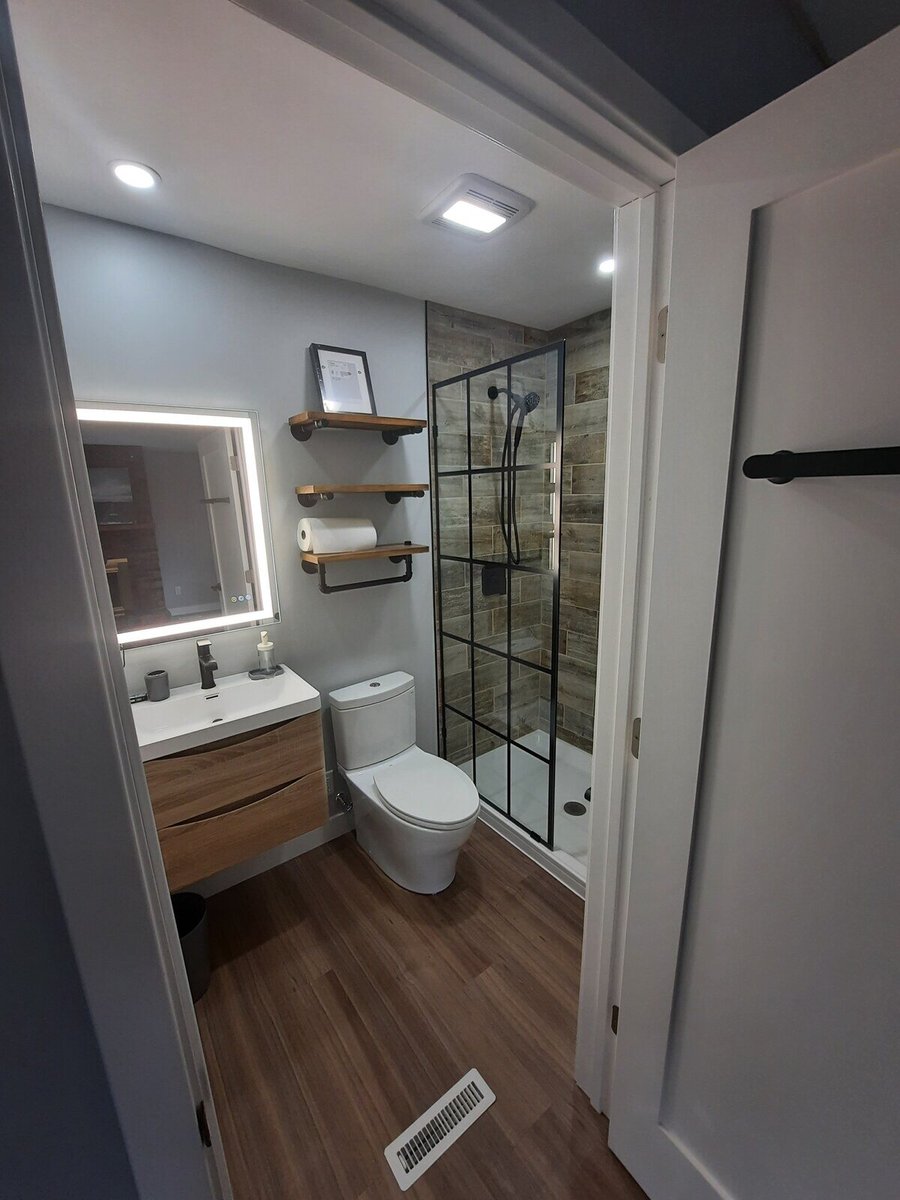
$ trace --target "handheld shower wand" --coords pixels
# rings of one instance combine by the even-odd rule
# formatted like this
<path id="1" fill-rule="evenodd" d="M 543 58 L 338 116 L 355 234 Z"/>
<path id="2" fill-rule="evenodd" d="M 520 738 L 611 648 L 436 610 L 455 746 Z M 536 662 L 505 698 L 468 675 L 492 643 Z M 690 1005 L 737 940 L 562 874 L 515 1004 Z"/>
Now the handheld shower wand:
<path id="1" fill-rule="evenodd" d="M 501 463 L 501 481 L 500 514 L 501 530 L 509 561 L 517 566 L 521 561 L 521 553 L 516 506 L 517 496 L 517 462 L 519 446 L 522 435 L 525 417 L 540 405 L 540 395 L 533 391 L 522 396 L 506 388 L 501 388 L 491 385 L 488 389 L 488 399 L 495 400 L 501 394 L 505 394 L 509 401 L 508 418 Z M 509 514 L 506 501 L 507 476 L 509 491 Z"/>

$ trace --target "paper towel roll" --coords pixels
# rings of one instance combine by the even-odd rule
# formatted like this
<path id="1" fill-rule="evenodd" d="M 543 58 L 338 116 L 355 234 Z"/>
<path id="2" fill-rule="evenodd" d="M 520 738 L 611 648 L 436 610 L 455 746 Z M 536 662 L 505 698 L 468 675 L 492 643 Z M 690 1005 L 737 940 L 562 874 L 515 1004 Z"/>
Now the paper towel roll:
<path id="1" fill-rule="evenodd" d="M 303 551 L 326 554 L 371 549 L 375 547 L 377 540 L 376 529 L 370 520 L 359 518 L 303 518 L 298 522 L 297 535 L 298 545 Z"/>

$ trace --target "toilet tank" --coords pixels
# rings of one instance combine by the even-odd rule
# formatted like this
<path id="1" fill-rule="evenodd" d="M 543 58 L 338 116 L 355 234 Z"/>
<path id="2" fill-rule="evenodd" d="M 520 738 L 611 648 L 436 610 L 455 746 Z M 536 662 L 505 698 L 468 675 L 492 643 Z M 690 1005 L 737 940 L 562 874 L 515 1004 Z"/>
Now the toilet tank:
<path id="1" fill-rule="evenodd" d="M 415 680 L 409 673 L 397 671 L 363 681 L 329 693 L 338 765 L 346 770 L 353 770 L 393 757 L 415 744 Z"/>

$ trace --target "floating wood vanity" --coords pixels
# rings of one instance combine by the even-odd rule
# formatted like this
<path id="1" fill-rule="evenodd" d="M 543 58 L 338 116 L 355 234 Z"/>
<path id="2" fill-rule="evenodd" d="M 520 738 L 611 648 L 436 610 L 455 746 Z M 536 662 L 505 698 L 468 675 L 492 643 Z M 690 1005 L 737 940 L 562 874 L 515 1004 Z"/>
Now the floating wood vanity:
<path id="1" fill-rule="evenodd" d="M 255 856 L 326 823 L 328 810 L 320 712 L 314 711 L 296 718 L 148 761 L 144 765 L 169 884 L 173 892 Z"/>

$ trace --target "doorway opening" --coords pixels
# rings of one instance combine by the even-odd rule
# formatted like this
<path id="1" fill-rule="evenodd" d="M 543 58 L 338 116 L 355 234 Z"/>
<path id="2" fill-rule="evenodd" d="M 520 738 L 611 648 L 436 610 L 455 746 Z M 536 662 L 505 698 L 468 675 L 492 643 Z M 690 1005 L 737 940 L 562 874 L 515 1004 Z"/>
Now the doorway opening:
<path id="1" fill-rule="evenodd" d="M 447 346 L 447 358 L 438 374 L 431 369 L 437 341 L 432 335 L 441 320 L 458 333 L 475 312 L 490 308 L 470 266 L 472 259 L 487 255 L 481 247 L 473 257 L 460 241 L 451 255 L 464 266 L 452 292 L 415 291 L 418 302 L 434 294 L 440 298 L 427 304 L 428 347 L 428 393 L 432 405 L 433 427 L 439 430 L 432 475 L 435 527 L 434 548 L 442 571 L 460 567 L 465 582 L 457 588 L 446 574 L 437 579 L 441 608 L 440 639 L 444 670 L 440 711 L 440 748 L 447 757 L 470 769 L 482 794 L 484 822 L 502 828 L 509 841 L 511 832 L 522 835 L 528 849 L 539 852 L 543 866 L 566 881 L 571 891 L 583 893 L 588 857 L 587 831 L 590 819 L 591 751 L 601 544 L 588 542 L 582 526 L 597 526 L 602 534 L 605 463 L 586 442 L 602 431 L 600 411 L 607 398 L 609 347 L 610 299 L 608 290 L 594 302 L 566 300 L 568 308 L 524 308 L 521 289 L 507 288 L 507 294 L 515 299 L 515 307 L 505 315 L 506 333 L 494 332 L 487 353 L 470 354 L 457 364 L 450 363 L 455 349 Z M 61 287 L 63 315 L 72 346 L 77 388 L 87 376 L 100 393 L 123 385 L 92 362 L 85 371 L 84 334 L 90 319 L 89 309 L 74 314 L 72 272 L 83 269 L 91 254 L 80 257 L 74 243 L 83 235 L 85 244 L 106 234 L 97 225 L 118 221 L 116 237 L 128 236 L 133 253 L 132 267 L 139 263 L 153 236 L 169 258 L 165 278 L 175 262 L 188 276 L 193 270 L 179 257 L 186 245 L 194 263 L 206 269 L 220 250 L 236 250 L 254 263 L 257 281 L 262 281 L 267 265 L 262 250 L 227 244 L 234 231 L 230 221 L 219 221 L 220 214 L 210 215 L 217 232 L 200 236 L 198 210 L 187 196 L 177 222 L 170 221 L 167 193 L 156 208 L 123 220 L 120 195 L 92 201 L 96 209 L 92 216 L 82 200 L 79 211 L 60 214 L 58 210 L 76 206 L 56 163 L 45 157 L 43 167 L 47 194 L 57 209 L 49 221 L 52 252 L 65 245 L 58 258 L 60 283 L 69 277 L 69 288 Z M 497 241 L 508 261 L 533 274 L 537 248 L 552 216 L 567 236 L 597 218 L 590 254 L 583 245 L 570 248 L 569 258 L 542 272 L 539 298 L 549 295 L 552 285 L 565 292 L 574 273 L 590 275 L 590 288 L 598 287 L 594 263 L 601 253 L 612 251 L 612 204 L 571 186 L 571 182 L 548 179 L 545 167 L 536 187 L 520 184 L 528 192 L 547 186 L 536 209 L 511 232 L 509 242 Z M 121 306 L 122 343 L 130 352 L 113 363 L 128 377 L 131 394 L 147 394 L 153 388 L 153 400 L 174 399 L 169 393 L 182 389 L 174 402 L 186 405 L 199 398 L 189 392 L 206 368 L 227 361 L 231 347 L 220 347 L 218 356 L 198 341 L 206 357 L 205 364 L 191 363 L 187 345 L 197 330 L 174 329 L 177 304 L 166 314 L 173 343 L 178 342 L 178 354 L 155 354 L 152 373 L 142 381 L 134 373 L 146 364 L 140 352 L 145 343 L 126 327 L 141 307 L 129 303 L 137 295 L 146 304 L 153 290 L 138 272 L 127 283 L 142 282 Z M 580 951 L 580 919 L 572 918 L 573 895 L 557 904 L 553 881 L 539 878 L 528 863 L 506 861 L 510 879 L 523 887 L 544 919 L 555 920 L 554 909 L 567 911 L 566 929 L 559 934 L 568 961 L 549 990 L 565 979 L 567 1015 L 553 1035 L 559 1062 L 570 1062 L 577 1002 L 577 968 Z M 270 486 L 297 485 L 305 480 L 292 477 L 295 461 L 282 454 L 286 419 L 292 409 L 284 404 L 285 380 L 262 383 L 257 373 L 240 374 L 243 363 L 235 372 L 242 398 L 249 391 L 260 410 L 263 438 L 271 466 Z M 447 694 L 446 681 L 451 674 L 446 653 L 454 639 L 445 610 L 467 587 L 469 594 L 469 636 L 457 635 L 457 643 L 470 653 L 470 712 L 461 711 Z M 447 437 L 460 413 L 435 416 L 443 386 L 464 380 L 468 394 L 466 414 L 467 457 L 464 464 L 454 467 Z M 454 537 L 454 522 L 445 523 L 444 516 L 451 513 L 451 478 L 462 479 L 471 506 L 464 530 L 470 544 L 465 554 L 444 553 Z M 297 570 L 294 530 L 282 519 L 287 515 L 278 493 L 275 531 L 277 569 L 292 580 Z M 344 283 L 353 278 L 362 286 L 382 288 L 382 306 L 385 311 L 398 299 L 410 299 L 396 292 L 395 277 L 376 278 L 367 259 L 366 278 L 348 277 L 345 268 L 333 267 L 330 284 Z M 592 337 L 606 321 L 607 362 L 576 368 L 579 337 Z M 241 939 L 266 938 L 266 918 L 257 930 L 246 928 L 233 945 L 225 933 L 219 961 L 223 969 L 243 952 Z M 258 223 L 264 229 L 271 258 L 282 268 L 302 264 L 281 261 L 276 222 L 263 213 Z M 43 37 L 53 37 L 53 21 L 42 30 L 28 29 L 29 14 L 21 9 L 22 45 L 33 50 Z M 278 635 L 287 655 L 298 642 L 289 625 L 301 606 L 292 604 Z M 148 648 L 127 652 L 126 677 L 145 672 Z M 47 129 L 53 122 L 38 100 L 35 105 L 34 136 L 40 159 L 42 142 L 42 118 Z M 482 430 L 472 433 L 472 404 L 493 406 Z M 497 144 L 474 135 L 476 140 L 465 147 L 466 154 L 497 153 Z M 574 618 L 566 625 L 565 605 L 588 612 L 594 626 L 580 628 Z M 531 170 L 532 164 L 500 146 L 510 172 Z M 336 469 L 337 458 L 328 463 L 329 436 L 313 440 L 315 452 L 322 451 L 321 461 Z M 162 327 L 147 319 L 153 305 L 143 311 L 142 335 L 156 337 Z M 320 194 L 318 215 L 325 223 L 336 224 L 335 212 Z M 310 259 L 302 269 L 322 275 L 327 271 L 309 249 Z M 356 345 L 350 338 L 315 330 L 316 338 Z M 176 180 L 172 164 L 161 175 L 163 188 Z M 490 459 L 478 464 L 484 436 L 490 444 Z M 247 21 L 247 14 L 235 6 L 222 9 L 232 17 Z M 425 390 L 419 399 L 403 394 L 403 403 L 426 405 Z M 458 719 L 468 719 L 470 738 L 467 748 Z M 121 266 L 124 257 L 110 246 L 109 262 Z M 111 289 L 123 281 L 111 270 L 106 281 Z M 323 848 L 319 860 L 328 862 L 339 855 Z M 383 408 L 385 416 L 398 401 L 395 392 Z M 399 257 L 412 269 L 417 257 L 411 253 Z M 270 396 L 278 397 L 278 409 L 264 410 Z M 258 311 L 276 312 L 279 306 L 260 303 Z M 472 398 L 472 389 L 486 384 L 485 395 Z M 490 527 L 491 550 L 479 540 Z M 553 956 L 540 965 L 552 977 Z M 219 325 L 230 338 L 240 326 Z M 301 359 L 305 346 L 297 345 L 289 353 Z M 303 644 L 310 656 L 318 650 L 306 638 Z M 67 62 L 62 39 L 56 50 L 62 61 Z M 387 519 L 396 519 L 407 506 L 387 513 Z M 214 47 L 208 47 L 206 67 L 215 59 Z M 471 863 L 480 866 L 477 848 L 473 845 Z M 291 928 L 278 925 L 278 932 L 289 939 Z M 325 693 L 332 684 L 330 680 L 316 681 Z M 203 884 L 213 893 L 227 884 Z M 369 235 L 375 258 L 379 238 Z M 103 37 L 113 37 L 114 29 L 107 23 Z M 106 53 L 110 61 L 124 61 L 123 56 Z M 352 870 L 352 856 L 347 856 L 343 869 Z M 446 232 L 426 230 L 429 235 L 444 238 Z M 145 116 L 153 114 L 153 104 L 142 107 Z M 87 98 L 91 72 L 84 71 Z M 567 333 L 558 321 L 570 317 Z M 177 376 L 181 354 L 184 358 L 182 377 Z M 391 387 L 385 385 L 379 395 L 392 395 Z M 398 644 L 398 651 L 409 652 L 408 643 Z M 206 156 L 212 173 L 215 154 Z M 353 118 L 362 121 L 364 104 Z M 487 1005 L 481 1026 L 488 1028 Z M 89 130 L 92 124 L 86 120 L 78 128 Z M 241 313 L 252 313 L 253 305 L 245 305 Z M 289 78 L 300 78 L 303 72 L 292 71 Z M 481 616 L 489 614 L 490 631 Z M 214 247 L 213 236 L 220 238 L 219 249 Z M 412 923 L 424 919 L 418 910 Z M 566 821 L 574 821 L 569 837 Z M 493 996 L 489 1003 L 500 1003 L 501 997 Z M 405 127 L 395 119 L 391 128 Z M 479 707 L 487 703 L 490 692 L 490 710 Z M 495 680 L 482 688 L 485 677 Z M 295 230 L 304 224 L 298 215 Z M 221 391 L 233 402 L 227 387 Z M 318 626 L 327 632 L 328 620 Z M 258 227 L 249 232 L 260 238 Z M 249 358 L 248 345 L 240 349 Z M 592 382 L 581 378 L 594 373 Z M 580 804 L 584 812 L 571 811 Z M 437 460 L 446 451 L 451 457 Z M 577 313 L 593 313 L 584 319 Z M 224 18 L 216 30 L 229 22 Z M 150 54 L 151 44 L 142 47 Z"/>

